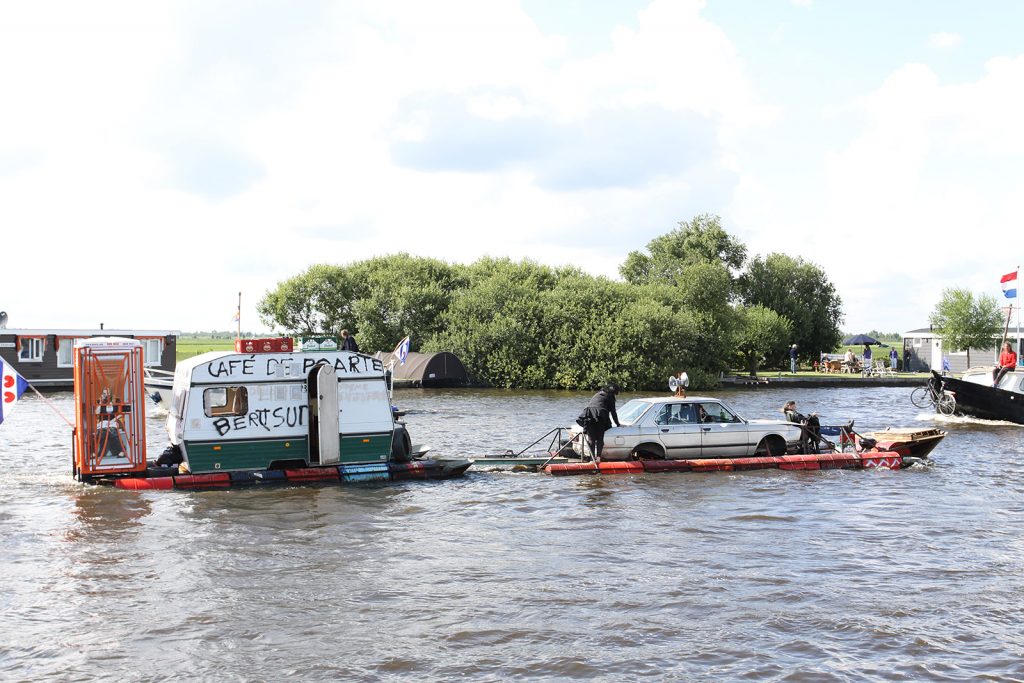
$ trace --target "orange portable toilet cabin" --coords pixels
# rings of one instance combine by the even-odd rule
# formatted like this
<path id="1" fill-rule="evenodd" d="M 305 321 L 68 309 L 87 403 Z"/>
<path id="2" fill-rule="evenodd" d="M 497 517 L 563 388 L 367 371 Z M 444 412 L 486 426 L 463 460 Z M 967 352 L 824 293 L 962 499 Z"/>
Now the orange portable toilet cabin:
<path id="1" fill-rule="evenodd" d="M 75 429 L 73 476 L 83 481 L 95 475 L 113 475 L 141 472 L 146 470 L 145 400 L 142 343 L 134 339 L 111 337 L 80 339 L 75 343 L 73 358 L 76 425 Z"/>

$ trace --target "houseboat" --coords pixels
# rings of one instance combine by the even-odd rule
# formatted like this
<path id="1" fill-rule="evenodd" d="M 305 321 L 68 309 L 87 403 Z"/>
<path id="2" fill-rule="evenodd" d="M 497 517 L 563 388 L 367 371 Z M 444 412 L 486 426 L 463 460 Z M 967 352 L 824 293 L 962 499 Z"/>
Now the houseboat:
<path id="1" fill-rule="evenodd" d="M 170 444 L 156 464 L 145 459 L 144 398 L 141 341 L 129 339 L 80 339 L 75 346 L 76 426 L 74 474 L 79 480 L 113 484 L 121 488 L 142 489 L 211 487 L 280 482 L 391 480 L 409 478 L 442 478 L 461 475 L 472 463 L 462 460 L 431 460 L 419 458 L 403 425 L 394 419 L 383 364 L 370 356 L 344 351 L 296 350 L 290 338 L 248 340 L 234 351 L 213 351 L 182 361 L 175 370 L 172 397 L 166 423 Z"/>
<path id="2" fill-rule="evenodd" d="M 73 388 L 73 356 L 75 343 L 85 339 L 103 337 L 131 338 L 139 341 L 143 351 L 143 363 L 146 370 L 171 372 L 175 369 L 176 343 L 180 332 L 169 330 L 101 329 L 38 328 L 26 329 L 0 328 L 0 357 L 36 388 L 69 389 Z"/>

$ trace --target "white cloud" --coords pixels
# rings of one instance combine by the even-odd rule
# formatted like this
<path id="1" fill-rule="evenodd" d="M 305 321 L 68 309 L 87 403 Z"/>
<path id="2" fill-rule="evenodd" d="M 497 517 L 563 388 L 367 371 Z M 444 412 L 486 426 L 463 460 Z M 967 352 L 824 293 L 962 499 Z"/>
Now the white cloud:
<path id="1" fill-rule="evenodd" d="M 844 298 L 848 329 L 907 329 L 925 324 L 944 287 L 966 287 L 974 291 L 998 294 L 998 276 L 1013 269 L 1019 260 L 1012 236 L 1024 199 L 1024 178 L 1014 162 L 1024 150 L 1024 137 L 1018 124 L 1024 114 L 1024 59 L 990 60 L 981 79 L 971 83 L 946 84 L 928 67 L 911 64 L 896 70 L 876 89 L 854 104 L 862 116 L 860 130 L 845 146 L 827 157 L 827 188 L 820 214 L 789 226 L 803 254 L 823 265 Z M 770 200 L 750 180 L 742 185 L 747 195 L 738 195 L 738 203 L 746 208 L 770 206 Z"/>
<path id="2" fill-rule="evenodd" d="M 961 44 L 963 39 L 960 34 L 948 32 L 939 32 L 930 35 L 928 41 L 929 47 L 940 49 L 949 49 L 957 47 Z"/>
<path id="3" fill-rule="evenodd" d="M 7 245 L 21 256 L 4 274 L 25 286 L 4 291 L 12 326 L 118 326 L 228 328 L 238 290 L 244 291 L 243 324 L 255 324 L 254 303 L 277 282 L 317 262 L 341 263 L 400 250 L 467 262 L 485 254 L 527 257 L 613 276 L 624 255 L 692 214 L 717 208 L 703 202 L 730 193 L 736 175 L 724 167 L 735 133 L 774 119 L 778 112 L 754 97 L 735 48 L 722 30 L 702 17 L 704 2 L 656 0 L 638 16 L 634 27 L 600 27 L 611 34 L 611 50 L 581 59 L 568 57 L 566 36 L 548 35 L 514 2 L 344 3 L 298 9 L 289 3 L 246 6 L 168 3 L 9 4 L 0 9 L 0 85 L 6 97 L 0 120 L 0 221 L 17 236 Z M 712 132 L 699 170 L 671 171 L 599 190 L 545 188 L 540 160 L 478 171 L 418 171 L 395 164 L 394 143 L 421 140 L 432 120 L 404 108 L 426 96 L 460 102 L 468 119 L 495 123 L 543 121 L 550 129 L 580 130 L 611 112 L 661 111 L 665 116 L 644 119 L 646 125 L 667 126 L 663 138 L 679 140 L 679 121 L 703 120 Z M 598 165 L 616 145 L 629 151 L 631 131 L 610 128 L 587 150 Z M 95 282 L 117 295 L 89 295 Z"/>

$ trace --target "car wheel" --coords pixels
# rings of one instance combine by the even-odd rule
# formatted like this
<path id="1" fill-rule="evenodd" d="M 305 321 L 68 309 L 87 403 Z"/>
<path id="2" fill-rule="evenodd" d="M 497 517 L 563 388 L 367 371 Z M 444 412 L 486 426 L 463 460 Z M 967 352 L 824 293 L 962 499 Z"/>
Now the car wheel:
<path id="1" fill-rule="evenodd" d="M 780 456 L 786 454 L 786 444 L 784 439 L 776 435 L 771 435 L 763 438 L 755 450 L 755 456 Z"/>
<path id="2" fill-rule="evenodd" d="M 630 456 L 631 460 L 662 460 L 665 458 L 664 453 L 650 446 L 640 446 L 633 450 Z"/>

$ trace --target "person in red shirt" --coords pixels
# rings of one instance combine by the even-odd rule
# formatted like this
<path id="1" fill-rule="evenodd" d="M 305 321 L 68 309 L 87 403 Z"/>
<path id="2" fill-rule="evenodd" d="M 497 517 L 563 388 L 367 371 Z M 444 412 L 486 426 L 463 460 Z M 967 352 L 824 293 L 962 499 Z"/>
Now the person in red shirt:
<path id="1" fill-rule="evenodd" d="M 999 367 L 993 371 L 993 387 L 997 387 L 1004 375 L 1015 368 L 1017 364 L 1017 354 L 1013 351 L 1010 342 L 1005 342 L 999 358 Z"/>

